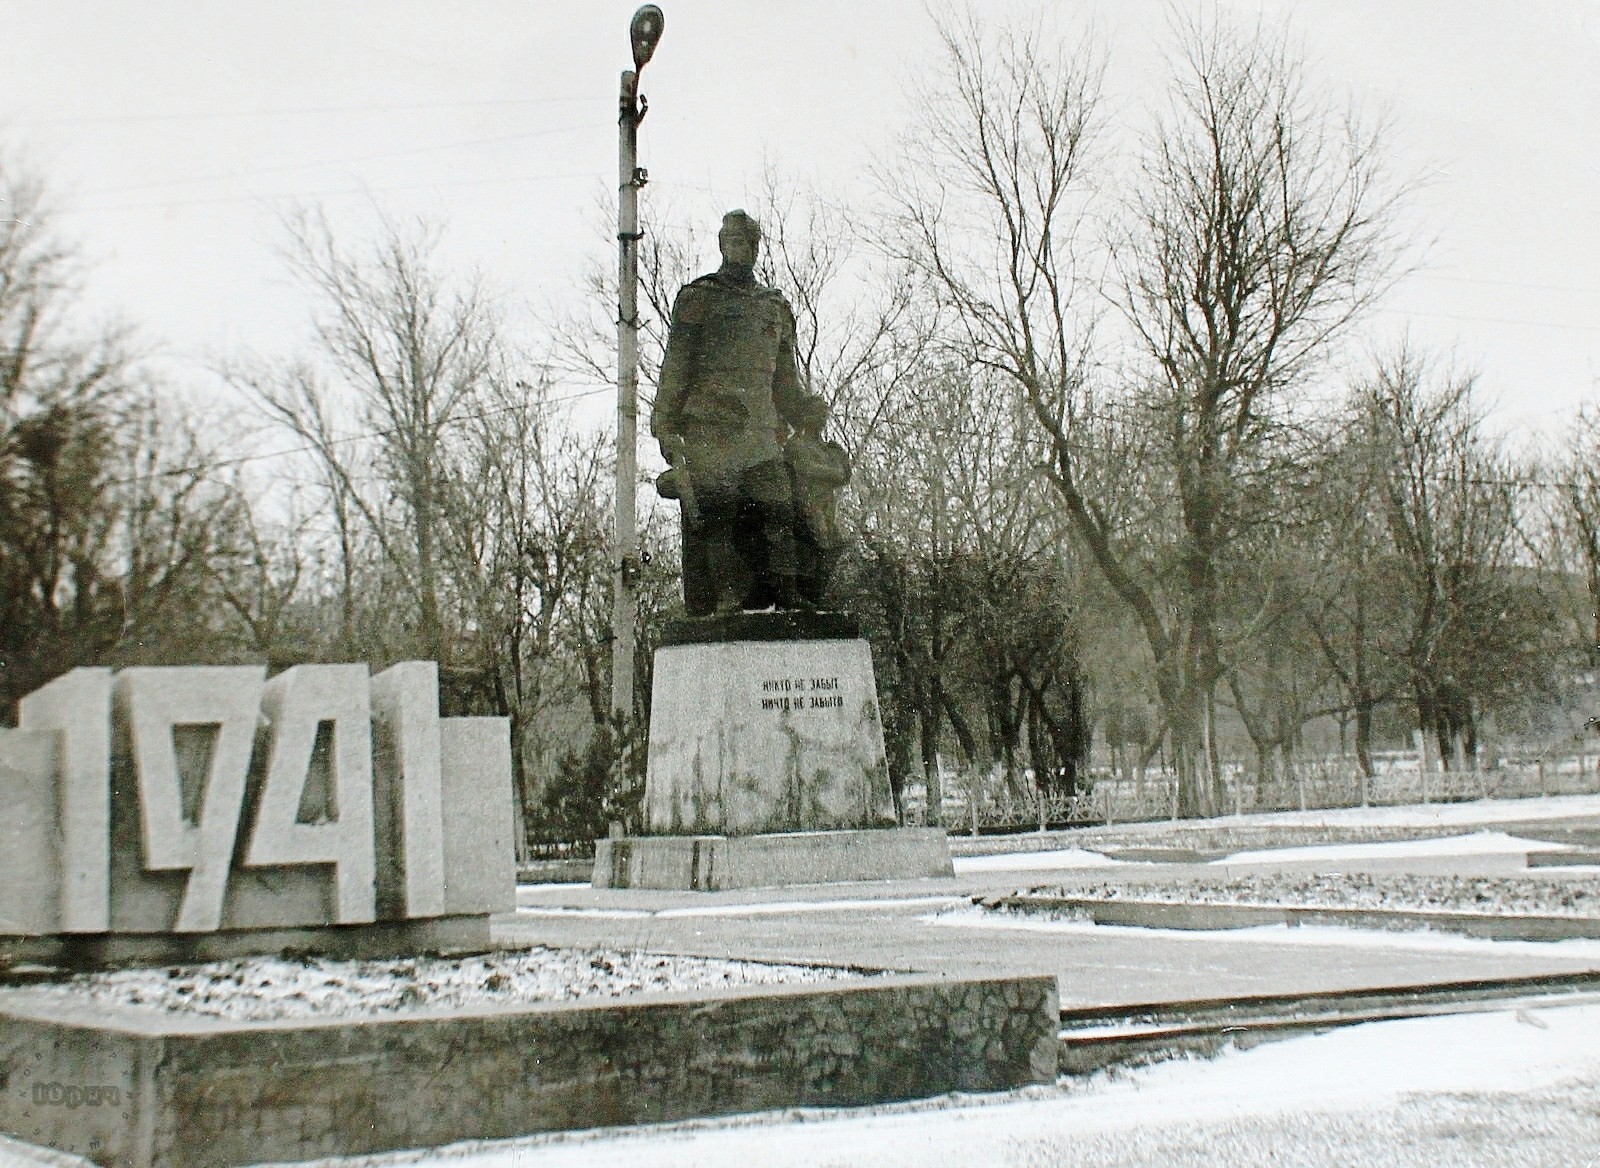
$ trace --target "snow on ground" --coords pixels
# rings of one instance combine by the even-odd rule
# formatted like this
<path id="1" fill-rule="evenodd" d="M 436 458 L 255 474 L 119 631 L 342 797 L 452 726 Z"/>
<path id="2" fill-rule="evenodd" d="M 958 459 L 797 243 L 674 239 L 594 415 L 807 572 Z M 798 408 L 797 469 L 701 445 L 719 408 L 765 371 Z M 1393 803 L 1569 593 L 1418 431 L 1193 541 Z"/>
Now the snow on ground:
<path id="1" fill-rule="evenodd" d="M 1465 826 L 1515 821 L 1566 818 L 1600 815 L 1600 794 L 1518 799 L 1490 799 L 1461 803 L 1435 804 L 1262 813 L 1200 821 L 1178 821 L 1190 824 L 1269 826 L 1376 826 L 1429 827 L 1445 825 Z M 1166 823 L 1152 826 L 1158 830 Z"/>
<path id="2" fill-rule="evenodd" d="M 1277 924 L 1230 929 L 1173 929 L 1136 926 L 1102 925 L 1087 921 L 1048 918 L 1038 914 L 999 912 L 975 906 L 919 918 L 921 922 L 938 926 L 991 931 L 1007 931 L 1089 936 L 1119 936 L 1176 940 L 1199 944 L 1236 943 L 1365 948 L 1571 958 L 1592 961 L 1600 969 L 1600 940 L 1524 941 L 1495 940 L 1427 930 L 1366 929 L 1335 926 Z"/>
<path id="3" fill-rule="evenodd" d="M 343 1017 L 426 1010 L 513 1006 L 519 1004 L 614 998 L 637 994 L 832 980 L 868 976 L 845 969 L 598 950 L 531 948 L 459 958 L 414 958 L 378 961 L 290 960 L 267 957 L 241 958 L 193 966 L 121 970 L 82 975 L 35 993 L 110 1006 L 148 1007 L 168 1012 L 249 1021 Z"/>
<path id="4" fill-rule="evenodd" d="M 996 854 L 953 858 L 954 869 L 957 876 L 998 871 L 1089 869 L 1116 866 L 1125 863 L 1097 852 L 1076 848 L 1049 851 Z"/>
<path id="5" fill-rule="evenodd" d="M 794 899 L 673 908 L 649 909 L 588 908 L 557 905 L 524 905 L 517 908 L 518 915 L 535 917 L 544 916 L 562 918 L 706 918 L 780 915 L 822 912 L 880 910 L 885 908 L 902 909 L 910 907 L 945 906 L 968 903 L 967 898 L 945 894 L 891 898 Z"/>
<path id="6" fill-rule="evenodd" d="M 1404 859 L 1410 857 L 1519 855 L 1532 852 L 1572 850 L 1570 845 L 1546 841 L 1520 839 L 1502 832 L 1486 831 L 1438 838 L 1368 843 L 1311 845 L 1244 851 L 1209 861 L 1214 866 L 1269 863 Z M 991 872 L 1092 869 L 1128 865 L 1129 861 L 1120 860 L 1086 849 L 1070 848 L 1050 851 L 1001 853 L 955 858 L 953 862 L 957 876 Z"/>
<path id="7" fill-rule="evenodd" d="M 1210 861 L 1215 866 L 1247 864 L 1391 859 L 1428 856 L 1510 855 L 1534 852 L 1572 850 L 1570 845 L 1546 841 L 1522 839 L 1497 831 L 1483 831 L 1468 835 L 1375 843 L 1315 845 L 1241 852 Z"/>
<path id="8" fill-rule="evenodd" d="M 1154 1133 L 1166 1140 L 1194 1133 L 1185 1146 L 1202 1150 L 1182 1164 L 1328 1163 L 1298 1144 L 1284 1161 L 1283 1125 L 1300 1134 L 1334 1116 L 1355 1117 L 1356 1136 L 1378 1115 L 1423 1102 L 1454 1109 L 1487 1095 L 1501 1121 L 1514 1100 L 1571 1082 L 1594 1083 L 1600 1076 L 1600 1006 L 1572 1006 L 1367 1024 L 1229 1053 L 1210 1061 L 1177 1061 L 1052 1089 L 842 1112 L 812 1110 L 645 1128 L 527 1138 L 361 1160 L 361 1164 L 447 1168 L 748 1168 L 807 1168 L 814 1165 L 926 1166 L 1176 1164 L 1169 1152 L 1156 1159 L 1130 1155 Z M 1489 1164 L 1453 1140 L 1464 1134 L 1432 1121 L 1421 1133 L 1437 1143 L 1402 1149 L 1381 1129 L 1365 1145 L 1366 1156 L 1342 1163 Z M 1513 1122 L 1488 1130 L 1496 1151 L 1516 1152 L 1518 1143 L 1541 1135 Z M 1580 1153 L 1586 1133 L 1568 1123 L 1553 1139 L 1577 1140 Z M 1492 1163 L 1581 1163 L 1576 1159 L 1500 1159 Z"/>

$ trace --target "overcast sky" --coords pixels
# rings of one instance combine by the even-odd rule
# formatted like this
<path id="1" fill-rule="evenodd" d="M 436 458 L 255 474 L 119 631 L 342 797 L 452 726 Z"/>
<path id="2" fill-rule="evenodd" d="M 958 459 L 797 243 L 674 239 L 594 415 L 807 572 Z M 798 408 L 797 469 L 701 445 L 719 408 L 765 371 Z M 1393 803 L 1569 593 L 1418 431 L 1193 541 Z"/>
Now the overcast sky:
<path id="1" fill-rule="evenodd" d="M 0 140 L 18 146 L 53 185 L 63 230 L 89 253 L 95 302 L 138 323 L 179 361 L 242 344 L 271 353 L 292 344 L 306 313 L 275 258 L 278 216 L 290 202 L 322 201 L 343 230 L 368 233 L 377 215 L 428 214 L 449 224 L 449 257 L 481 267 L 509 296 L 537 304 L 568 296 L 587 260 L 606 247 L 594 234 L 595 201 L 614 185 L 616 75 L 628 62 L 626 28 L 635 0 L 273 0 L 272 4 L 189 0 L 0 0 Z M 1223 9 L 1287 18 L 1308 48 L 1320 80 L 1397 119 L 1391 145 L 1400 164 L 1437 174 L 1416 202 L 1419 224 L 1436 239 L 1422 270 L 1387 299 L 1374 327 L 1455 348 L 1480 368 L 1505 430 L 1555 432 L 1580 401 L 1600 396 L 1600 0 L 1230 0 Z M 932 32 L 921 0 L 663 0 L 667 30 L 643 85 L 651 103 L 640 152 L 653 180 L 645 197 L 706 199 L 716 206 L 742 205 L 766 158 L 830 191 L 866 193 L 860 170 L 907 119 L 904 79 L 929 52 Z M 1070 28 L 1095 23 L 1110 48 L 1107 110 L 1132 122 L 1159 87 L 1168 5 L 1157 0 L 980 0 L 979 12 L 998 21 L 1045 11 Z"/>

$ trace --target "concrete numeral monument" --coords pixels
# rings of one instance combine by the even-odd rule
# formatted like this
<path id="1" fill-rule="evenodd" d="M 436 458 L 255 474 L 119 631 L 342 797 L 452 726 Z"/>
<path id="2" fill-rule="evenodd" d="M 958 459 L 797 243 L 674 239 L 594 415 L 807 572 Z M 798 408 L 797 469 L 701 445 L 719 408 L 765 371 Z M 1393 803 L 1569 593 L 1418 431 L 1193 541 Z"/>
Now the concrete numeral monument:
<path id="1" fill-rule="evenodd" d="M 724 264 L 684 287 L 676 298 L 651 426 L 670 468 L 658 481 L 658 492 L 680 504 L 683 539 L 683 592 L 688 617 L 670 626 L 655 657 L 643 835 L 599 842 L 594 878 L 597 887 L 719 888 L 950 875 L 951 864 L 942 830 L 896 828 L 870 650 L 851 618 L 820 609 L 839 544 L 834 500 L 851 473 L 844 449 L 823 437 L 827 405 L 803 386 L 796 366 L 794 315 L 781 293 L 754 280 L 760 228 L 743 210 L 725 215 L 719 237 Z"/>
<path id="2" fill-rule="evenodd" d="M 371 677 L 366 665 L 301 665 L 268 679 L 262 666 L 76 668 L 20 701 L 20 728 L 0 730 L 0 970 L 24 961 L 73 966 L 220 957 L 300 948 L 354 957 L 489 945 L 489 915 L 515 906 L 509 731 L 504 718 L 440 718 L 436 668 L 432 662 L 405 662 Z"/>

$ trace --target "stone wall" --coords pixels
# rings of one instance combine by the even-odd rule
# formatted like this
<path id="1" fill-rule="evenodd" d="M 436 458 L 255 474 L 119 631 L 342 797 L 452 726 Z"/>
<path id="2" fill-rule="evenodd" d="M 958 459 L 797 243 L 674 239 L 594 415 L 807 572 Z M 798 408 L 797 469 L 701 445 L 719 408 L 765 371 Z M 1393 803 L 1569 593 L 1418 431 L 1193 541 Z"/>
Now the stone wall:
<path id="1" fill-rule="evenodd" d="M 346 1155 L 555 1130 L 653 1122 L 784 1107 L 856 1105 L 963 1091 L 990 1091 L 1053 1080 L 1057 1066 L 1058 996 L 1051 976 L 967 981 L 899 975 L 841 987 L 744 990 L 596 1006 L 539 1006 L 501 1012 L 322 1024 L 233 1024 L 122 1011 L 114 1017 L 70 1017 L 35 990 L 0 991 L 0 1131 L 90 1156 L 101 1164 L 183 1168 Z M 118 1104 L 67 1112 L 64 1104 L 37 1105 L 31 1094 L 41 1074 L 51 1083 L 117 1089 Z"/>

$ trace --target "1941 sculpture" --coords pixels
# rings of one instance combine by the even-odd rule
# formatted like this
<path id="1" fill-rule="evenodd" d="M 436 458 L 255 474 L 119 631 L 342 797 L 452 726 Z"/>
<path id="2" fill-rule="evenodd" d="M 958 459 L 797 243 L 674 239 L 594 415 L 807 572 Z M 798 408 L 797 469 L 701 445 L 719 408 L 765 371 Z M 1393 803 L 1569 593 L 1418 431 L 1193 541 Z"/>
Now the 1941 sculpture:
<path id="1" fill-rule="evenodd" d="M 654 661 L 643 835 L 599 841 L 594 876 L 595 885 L 695 889 L 949 875 L 948 848 L 939 829 L 895 829 L 881 724 L 869 645 L 847 615 L 822 609 L 839 545 L 834 503 L 851 470 L 843 447 L 823 437 L 827 405 L 804 385 L 795 361 L 795 316 L 780 292 L 756 282 L 759 224 L 744 211 L 730 211 L 719 231 L 722 267 L 687 284 L 677 295 L 651 424 L 670 469 L 657 481 L 660 494 L 679 501 L 683 533 L 683 587 L 688 618 L 668 625 Z"/>

